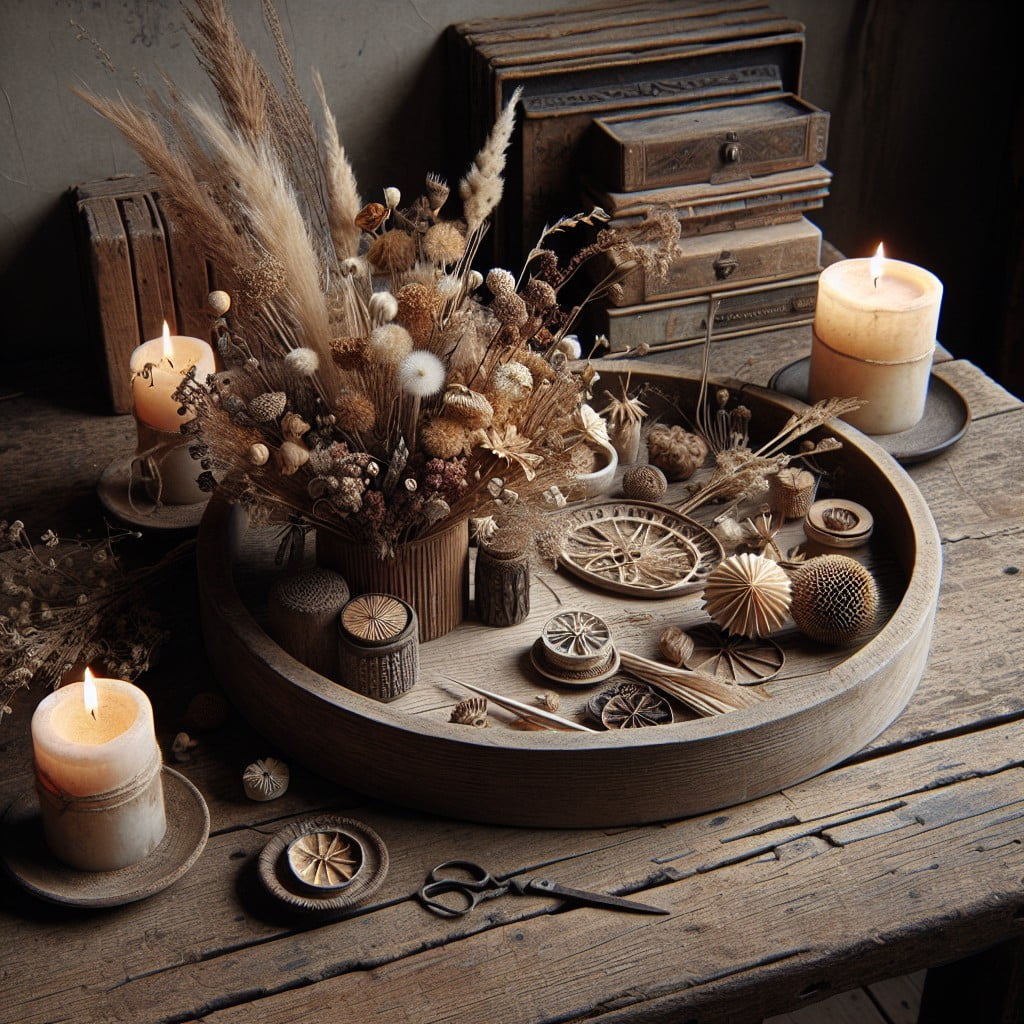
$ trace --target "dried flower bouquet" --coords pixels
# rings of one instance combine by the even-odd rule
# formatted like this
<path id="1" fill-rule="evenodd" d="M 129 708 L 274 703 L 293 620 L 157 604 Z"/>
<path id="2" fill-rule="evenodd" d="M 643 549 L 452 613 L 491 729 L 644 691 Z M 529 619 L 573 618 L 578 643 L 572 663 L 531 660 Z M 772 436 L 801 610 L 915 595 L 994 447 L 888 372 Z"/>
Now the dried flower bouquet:
<path id="1" fill-rule="evenodd" d="M 445 215 L 450 189 L 440 178 L 427 174 L 423 194 L 405 206 L 397 188 L 383 189 L 383 202 L 363 203 L 319 78 L 320 138 L 301 94 L 276 13 L 268 1 L 264 13 L 277 46 L 280 86 L 243 44 L 222 0 L 196 0 L 188 13 L 195 52 L 221 98 L 221 112 L 182 98 L 168 85 L 169 100 L 148 92 L 147 107 L 82 94 L 91 105 L 116 125 L 156 173 L 179 219 L 208 252 L 231 298 L 220 296 L 219 354 L 226 369 L 205 382 L 186 378 L 178 396 L 194 412 L 192 452 L 202 463 L 201 483 L 246 504 L 254 522 L 315 526 L 390 554 L 398 544 L 440 530 L 449 520 L 483 513 L 498 500 L 538 498 L 552 486 L 564 487 L 584 465 L 582 457 L 599 418 L 587 406 L 589 375 L 572 372 L 567 360 L 580 352 L 568 333 L 583 303 L 562 310 L 563 288 L 592 257 L 616 247 L 624 258 L 619 270 L 595 283 L 583 302 L 606 293 L 637 260 L 664 259 L 664 251 L 637 245 L 600 226 L 607 218 L 600 209 L 561 220 L 546 230 L 518 276 L 498 267 L 483 275 L 471 267 L 491 213 L 501 197 L 505 155 L 514 127 L 516 92 L 460 184 L 461 217 Z M 568 258 L 556 256 L 552 241 L 576 227 L 590 228 L 594 240 Z"/>

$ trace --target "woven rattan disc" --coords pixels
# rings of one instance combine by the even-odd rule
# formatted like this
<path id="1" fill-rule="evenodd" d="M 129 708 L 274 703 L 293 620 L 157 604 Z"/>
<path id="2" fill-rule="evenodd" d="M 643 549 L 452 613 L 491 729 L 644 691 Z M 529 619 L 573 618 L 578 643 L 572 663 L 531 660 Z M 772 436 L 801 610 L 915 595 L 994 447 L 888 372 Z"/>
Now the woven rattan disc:
<path id="1" fill-rule="evenodd" d="M 636 501 L 613 501 L 589 505 L 565 514 L 566 531 L 559 556 L 559 563 L 576 576 L 600 588 L 637 597 L 655 598 L 676 596 L 701 586 L 709 572 L 724 556 L 718 539 L 706 528 L 664 506 Z"/>
<path id="2" fill-rule="evenodd" d="M 389 863 L 387 850 L 379 836 L 367 826 L 353 819 L 332 815 L 321 815 L 292 822 L 274 835 L 261 852 L 258 863 L 258 875 L 269 893 L 294 910 L 306 913 L 336 913 L 366 901 L 380 888 L 387 874 Z M 298 875 L 290 862 L 289 853 L 297 842 L 319 834 L 335 837 L 352 851 L 358 850 L 359 856 L 348 856 L 348 860 L 359 860 L 351 876 L 343 886 L 330 888 L 311 887 Z"/>

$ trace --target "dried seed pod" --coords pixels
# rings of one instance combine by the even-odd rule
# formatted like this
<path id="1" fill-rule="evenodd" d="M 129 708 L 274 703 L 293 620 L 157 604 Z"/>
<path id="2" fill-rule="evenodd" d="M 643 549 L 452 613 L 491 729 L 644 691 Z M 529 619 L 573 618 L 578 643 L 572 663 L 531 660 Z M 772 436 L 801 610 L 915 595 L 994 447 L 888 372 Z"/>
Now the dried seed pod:
<path id="1" fill-rule="evenodd" d="M 185 732 L 178 732 L 172 743 L 171 754 L 174 761 L 181 763 L 188 763 L 191 759 L 191 751 L 198 746 L 198 741 L 193 739 Z"/>
<path id="2" fill-rule="evenodd" d="M 708 453 L 707 445 L 699 435 L 688 433 L 678 425 L 669 427 L 660 425 L 650 429 L 647 439 L 649 461 L 663 471 L 669 480 L 684 480 L 689 478 L 703 463 Z"/>
<path id="3" fill-rule="evenodd" d="M 751 637 L 764 636 L 782 624 L 790 607 L 790 581 L 785 571 L 773 561 L 760 555 L 746 553 L 728 557 L 708 575 L 704 593 L 704 607 L 713 621 L 729 632 Z"/>
<path id="4" fill-rule="evenodd" d="M 287 789 L 289 782 L 289 771 L 287 765 L 281 760 L 272 757 L 268 757 L 254 762 L 245 769 L 242 780 L 245 793 L 248 798 L 257 801 L 263 802 L 275 799 L 283 795 Z"/>
<path id="5" fill-rule="evenodd" d="M 485 396 L 461 384 L 449 384 L 444 395 L 444 403 L 446 411 L 452 418 L 472 429 L 483 428 L 489 426 L 495 413 L 492 406 Z"/>
<path id="6" fill-rule="evenodd" d="M 822 512 L 822 520 L 829 529 L 839 532 L 849 531 L 856 527 L 860 521 L 859 517 L 850 509 L 842 507 L 829 507 Z"/>
<path id="7" fill-rule="evenodd" d="M 387 206 L 376 202 L 372 202 L 363 207 L 355 217 L 355 223 L 362 231 L 373 232 L 388 218 L 390 212 Z"/>
<path id="8" fill-rule="evenodd" d="M 487 707 L 487 700 L 482 697 L 472 697 L 459 702 L 452 710 L 449 721 L 453 723 L 467 725 L 477 728 L 488 728 Z"/>
<path id="9" fill-rule="evenodd" d="M 210 292 L 207 298 L 207 302 L 210 309 L 216 316 L 221 317 L 225 316 L 230 309 L 231 305 L 231 297 L 226 291 L 220 290 L 215 290 Z"/>
<path id="10" fill-rule="evenodd" d="M 275 419 L 284 412 L 287 404 L 287 394 L 282 391 L 262 393 L 253 398 L 248 404 L 249 415 L 258 422 L 269 422 Z"/>
<path id="11" fill-rule="evenodd" d="M 309 450 L 302 445 L 295 442 L 286 440 L 282 443 L 281 447 L 274 452 L 274 463 L 279 472 L 286 477 L 292 475 L 309 460 Z"/>
<path id="12" fill-rule="evenodd" d="M 670 724 L 674 721 L 671 707 L 666 699 L 654 693 L 642 694 L 634 694 L 618 693 L 606 702 L 601 713 L 601 720 L 607 729 L 628 729 Z"/>
<path id="13" fill-rule="evenodd" d="M 850 644 L 874 626 L 879 604 L 878 588 L 870 571 L 854 559 L 841 555 L 824 555 L 809 560 L 794 573 L 792 584 L 792 616 L 799 628 L 810 637 L 823 643 L 838 646 Z"/>
<path id="14" fill-rule="evenodd" d="M 663 658 L 671 664 L 677 667 L 687 667 L 688 660 L 693 653 L 695 646 L 693 639 L 679 627 L 669 626 L 664 629 L 659 639 L 659 650 Z"/>
<path id="15" fill-rule="evenodd" d="M 288 412 L 281 418 L 280 427 L 283 436 L 286 440 L 297 442 L 310 430 L 310 424 L 305 421 L 299 414 L 292 412 Z"/>
<path id="16" fill-rule="evenodd" d="M 747 536 L 743 526 L 730 516 L 727 516 L 711 527 L 711 531 L 726 550 L 733 550 L 747 541 Z"/>
<path id="17" fill-rule="evenodd" d="M 266 444 L 260 443 L 253 443 L 248 450 L 248 458 L 251 464 L 255 466 L 263 466 L 269 461 L 270 455 L 270 449 Z"/>
<path id="18" fill-rule="evenodd" d="M 557 712 L 560 706 L 560 698 L 557 694 L 550 692 L 545 692 L 535 696 L 535 703 L 545 710 L 553 712 Z"/>
<path id="19" fill-rule="evenodd" d="M 623 494 L 631 500 L 657 502 L 664 496 L 667 490 L 667 479 L 662 470 L 653 465 L 646 464 L 633 467 L 626 471 L 622 479 L 622 486 Z"/>

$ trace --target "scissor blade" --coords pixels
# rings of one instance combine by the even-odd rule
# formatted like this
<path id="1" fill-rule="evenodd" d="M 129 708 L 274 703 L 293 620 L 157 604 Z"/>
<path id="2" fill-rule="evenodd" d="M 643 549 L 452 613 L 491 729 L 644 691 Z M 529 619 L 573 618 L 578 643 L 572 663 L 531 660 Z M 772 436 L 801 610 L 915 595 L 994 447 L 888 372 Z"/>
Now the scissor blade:
<path id="1" fill-rule="evenodd" d="M 572 900 L 581 904 L 635 912 L 657 914 L 670 914 L 669 910 L 617 896 L 570 888 L 548 879 L 533 879 L 524 886 L 529 891 L 537 892 Z"/>

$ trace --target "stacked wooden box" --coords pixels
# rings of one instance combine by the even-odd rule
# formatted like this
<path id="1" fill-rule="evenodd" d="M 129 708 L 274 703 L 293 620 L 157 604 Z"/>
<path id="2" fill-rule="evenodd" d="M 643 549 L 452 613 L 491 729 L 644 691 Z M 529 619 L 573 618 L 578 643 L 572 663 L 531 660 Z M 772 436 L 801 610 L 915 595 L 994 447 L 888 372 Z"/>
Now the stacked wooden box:
<path id="1" fill-rule="evenodd" d="M 654 209 L 671 209 L 679 220 L 683 253 L 660 281 L 633 274 L 614 304 L 598 312 L 594 327 L 608 336 L 612 349 L 683 344 L 704 337 L 709 294 L 717 295 L 716 338 L 809 322 L 813 315 L 822 236 L 803 214 L 823 203 L 831 178 L 820 162 L 826 154 L 828 115 L 799 99 L 804 40 L 802 25 L 777 16 L 760 2 L 624 2 L 519 19 L 496 19 L 453 26 L 452 66 L 465 77 L 466 117 L 473 128 L 470 138 L 481 139 L 516 86 L 523 86 L 521 129 L 509 154 L 507 193 L 496 222 L 494 258 L 514 267 L 553 218 L 597 203 L 612 215 L 612 226 L 627 228 L 640 224 Z"/>

